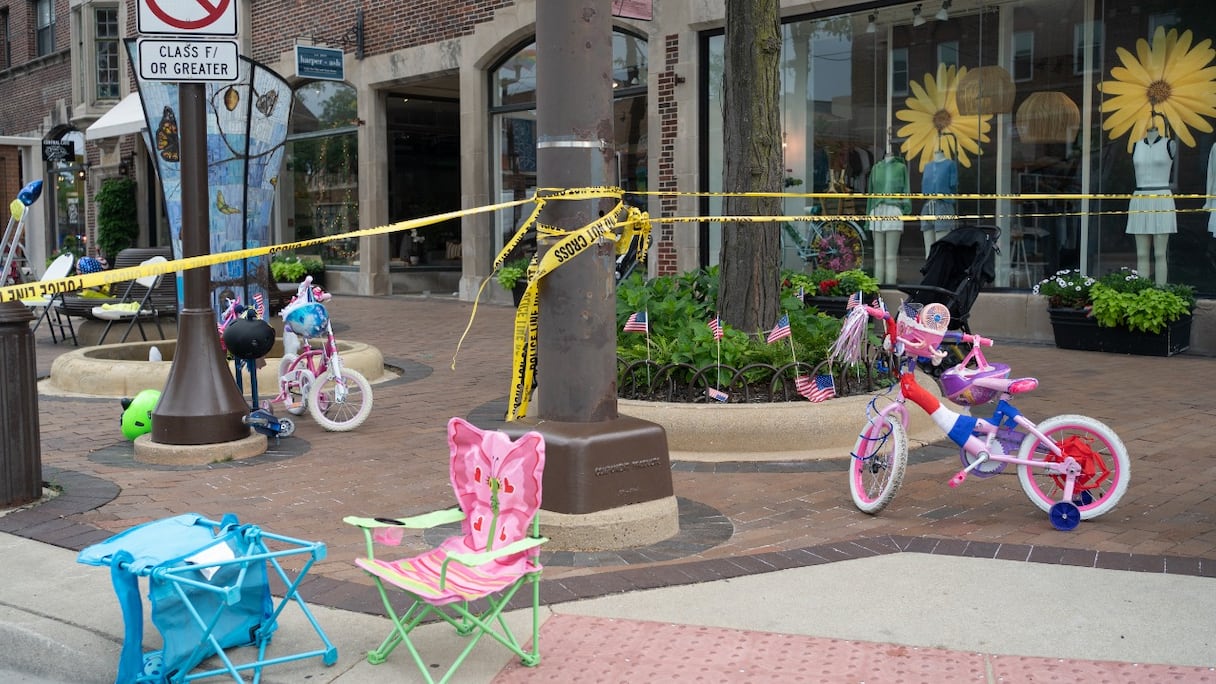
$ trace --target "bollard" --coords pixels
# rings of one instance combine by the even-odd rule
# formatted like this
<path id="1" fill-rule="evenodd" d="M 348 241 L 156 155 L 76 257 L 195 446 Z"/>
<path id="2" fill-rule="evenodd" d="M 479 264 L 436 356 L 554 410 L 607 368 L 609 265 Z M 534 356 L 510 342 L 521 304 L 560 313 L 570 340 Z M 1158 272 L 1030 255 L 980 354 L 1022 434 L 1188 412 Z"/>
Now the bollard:
<path id="1" fill-rule="evenodd" d="M 22 505 L 41 499 L 42 481 L 34 339 L 29 323 L 33 318 L 29 310 L 19 302 L 0 302 L 0 366 L 4 369 L 0 376 L 0 508 Z"/>

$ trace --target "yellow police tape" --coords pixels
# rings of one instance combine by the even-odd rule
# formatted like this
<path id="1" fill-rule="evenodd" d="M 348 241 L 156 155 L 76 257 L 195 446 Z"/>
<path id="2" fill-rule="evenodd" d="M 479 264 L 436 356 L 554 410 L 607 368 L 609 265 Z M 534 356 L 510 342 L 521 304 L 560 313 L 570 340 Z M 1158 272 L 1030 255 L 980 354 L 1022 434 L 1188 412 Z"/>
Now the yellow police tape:
<path id="1" fill-rule="evenodd" d="M 625 195 L 668 197 L 767 197 L 815 199 L 992 200 L 1115 200 L 1169 198 L 1176 200 L 1212 200 L 1212 195 L 1089 194 L 1075 193 L 1037 194 L 964 194 L 942 195 L 851 193 L 828 192 L 821 193 L 627 192 L 617 187 L 590 187 L 582 188 L 537 188 L 533 197 L 434 215 L 330 236 L 216 254 L 209 254 L 46 281 L 0 287 L 0 302 L 40 298 L 82 289 L 294 250 L 335 241 L 417 229 L 454 219 L 533 203 L 532 212 L 494 259 L 492 277 L 534 226 L 540 236 L 558 240 L 541 255 L 534 256 L 528 270 L 527 287 L 516 314 L 514 330 L 513 373 L 507 420 L 525 416 L 534 383 L 538 321 L 537 295 L 539 280 L 604 239 L 616 241 L 616 254 L 624 254 L 636 237 L 640 242 L 637 260 L 644 261 L 651 242 L 651 223 L 727 223 L 864 221 L 875 220 L 922 221 L 944 219 L 981 220 L 1014 217 L 1047 217 L 1081 215 L 1127 215 L 1135 213 L 1211 213 L 1211 209 L 1079 211 L 973 214 L 876 216 L 849 214 L 810 214 L 786 216 L 674 216 L 655 218 L 621 201 Z M 591 224 L 575 230 L 564 230 L 538 223 L 538 218 L 547 200 L 613 199 L 616 207 Z M 478 292 L 470 318 L 453 357 L 452 368 L 460 347 L 473 322 L 480 297 L 491 278 L 484 279 Z"/>

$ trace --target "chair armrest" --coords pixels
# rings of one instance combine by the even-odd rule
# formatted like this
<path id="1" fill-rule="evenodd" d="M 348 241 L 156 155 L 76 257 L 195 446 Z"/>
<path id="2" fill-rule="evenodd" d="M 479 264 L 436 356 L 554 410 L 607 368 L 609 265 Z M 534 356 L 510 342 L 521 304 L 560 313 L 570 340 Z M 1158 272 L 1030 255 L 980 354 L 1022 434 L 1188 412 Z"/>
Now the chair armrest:
<path id="1" fill-rule="evenodd" d="M 404 527 L 410 529 L 427 529 L 441 525 L 463 521 L 466 515 L 458 508 L 452 508 L 404 518 L 369 518 L 350 516 L 344 518 L 343 522 L 350 525 L 366 529 L 381 527 Z"/>
<path id="2" fill-rule="evenodd" d="M 500 548 L 478 553 L 448 553 L 443 565 L 443 570 L 446 571 L 447 564 L 451 561 L 455 561 L 467 566 L 479 566 L 500 558 L 518 553 L 539 546 L 548 541 L 547 537 L 529 537 Z"/>

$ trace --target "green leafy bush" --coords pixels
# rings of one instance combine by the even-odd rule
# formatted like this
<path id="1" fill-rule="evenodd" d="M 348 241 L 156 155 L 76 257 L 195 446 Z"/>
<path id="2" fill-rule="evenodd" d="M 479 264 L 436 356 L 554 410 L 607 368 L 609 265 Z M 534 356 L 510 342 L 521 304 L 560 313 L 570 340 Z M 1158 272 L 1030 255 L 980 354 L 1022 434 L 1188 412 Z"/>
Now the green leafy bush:
<path id="1" fill-rule="evenodd" d="M 277 282 L 301 282 L 305 276 L 311 275 L 315 278 L 325 271 L 324 263 L 319 259 L 314 257 L 299 257 L 293 254 L 274 255 L 270 265 L 272 278 Z"/>
<path id="2" fill-rule="evenodd" d="M 801 287 L 806 296 L 848 296 L 859 291 L 865 296 L 877 294 L 879 290 L 878 281 L 860 269 L 852 269 L 840 272 L 819 268 L 809 274 L 786 272 L 783 278 L 783 287 L 796 291 Z"/>
<path id="3" fill-rule="evenodd" d="M 753 362 L 781 366 L 794 360 L 813 365 L 823 360 L 840 329 L 840 321 L 803 307 L 793 290 L 782 288 L 782 310 L 789 315 L 793 344 L 792 353 L 789 339 L 767 345 L 763 331 L 742 331 L 723 324 L 723 338 L 716 343 L 707 324 L 716 314 L 715 307 L 718 297 L 718 266 L 676 275 L 662 276 L 646 282 L 637 272 L 617 285 L 617 331 L 623 327 L 630 314 L 646 310 L 650 330 L 648 351 L 646 336 L 637 334 L 618 334 L 618 358 L 627 363 L 648 359 L 657 365 L 686 364 L 696 368 L 711 367 L 718 363 L 739 369 Z"/>
<path id="4" fill-rule="evenodd" d="M 136 182 L 127 178 L 111 178 L 106 180 L 94 197 L 97 207 L 97 247 L 111 262 L 121 250 L 135 245 L 139 234 L 136 194 Z"/>
<path id="5" fill-rule="evenodd" d="M 1123 269 L 1104 276 L 1092 285 L 1089 292 L 1093 316 L 1102 327 L 1126 327 L 1134 331 L 1159 333 L 1171 323 L 1192 312 L 1195 302 L 1193 288 L 1185 285 L 1170 284 L 1159 286 L 1130 269 Z"/>
<path id="6" fill-rule="evenodd" d="M 509 291 L 513 289 L 517 281 L 526 277 L 528 267 L 531 261 L 526 258 L 521 258 L 505 262 L 498 271 L 495 277 L 500 286 Z"/>

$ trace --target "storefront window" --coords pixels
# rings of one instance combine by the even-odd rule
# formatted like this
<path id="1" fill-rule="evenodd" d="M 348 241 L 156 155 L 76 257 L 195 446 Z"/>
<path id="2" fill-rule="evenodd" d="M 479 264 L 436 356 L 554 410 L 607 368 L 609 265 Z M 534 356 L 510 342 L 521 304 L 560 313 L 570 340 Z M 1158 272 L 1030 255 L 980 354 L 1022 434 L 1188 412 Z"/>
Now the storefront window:
<path id="1" fill-rule="evenodd" d="M 491 116 L 493 131 L 494 184 L 497 201 L 511 201 L 530 197 L 536 188 L 536 48 L 533 42 L 513 54 L 491 72 Z M 641 38 L 618 31 L 613 33 L 613 123 L 617 170 L 616 184 L 627 191 L 645 192 L 648 188 L 647 139 L 646 135 L 647 115 L 646 87 L 648 72 L 646 42 Z M 497 253 L 531 211 L 530 205 L 501 211 L 496 218 L 495 249 Z M 645 195 L 627 195 L 629 203 L 646 209 Z M 535 240 L 533 235 L 528 241 L 527 250 L 534 249 Z"/>
<path id="2" fill-rule="evenodd" d="M 47 177 L 54 180 L 54 207 L 53 218 L 55 242 L 53 247 L 55 252 L 71 252 L 79 256 L 86 255 L 88 238 L 85 196 L 87 185 L 87 172 L 84 155 L 85 143 L 83 133 L 73 130 L 63 134 L 59 141 L 65 147 L 70 145 L 75 152 L 75 156 L 48 163 L 51 170 Z"/>
<path id="3" fill-rule="evenodd" d="M 293 201 L 283 242 L 342 234 L 359 228 L 358 193 L 357 101 L 355 90 L 347 84 L 327 81 L 305 83 L 296 90 L 287 144 L 286 163 L 290 185 L 286 190 Z M 332 241 L 304 251 L 320 255 L 325 262 L 335 264 L 352 264 L 358 257 L 358 239 Z"/>
<path id="4" fill-rule="evenodd" d="M 1130 194 L 1139 186 L 1130 139 L 1140 137 L 1151 114 L 1143 92 L 1144 113 L 1128 113 L 1104 102 L 1130 87 L 1116 85 L 1105 93 L 1100 83 L 1126 76 L 1126 59 L 1138 60 L 1138 40 L 1152 53 L 1152 34 L 1160 28 L 1165 44 L 1195 46 L 1216 36 L 1216 18 L 1205 0 L 1135 2 L 1131 0 L 1017 0 L 1005 3 L 956 0 L 946 9 L 924 3 L 918 22 L 913 3 L 836 16 L 785 19 L 780 92 L 787 193 L 820 192 L 835 178 L 855 192 L 873 191 L 870 169 L 899 157 L 907 167 L 909 200 L 904 215 L 943 214 L 927 194 L 946 191 L 929 165 L 942 156 L 957 172 L 957 194 L 990 197 L 959 199 L 954 206 L 962 222 L 992 224 L 1001 228 L 996 287 L 1026 289 L 1059 268 L 1081 268 L 1096 276 L 1125 266 L 1147 268 L 1170 282 L 1188 283 L 1205 293 L 1216 292 L 1216 229 L 1210 233 L 1202 199 L 1177 199 L 1177 211 L 1154 214 L 1150 237 L 1134 235 L 1145 222 L 1129 211 L 1129 200 L 1076 196 L 1082 193 Z M 1174 177 L 1152 185 L 1172 186 L 1174 194 L 1207 194 L 1209 152 L 1215 142 L 1216 110 L 1205 105 L 1215 83 L 1199 101 L 1185 93 L 1174 99 L 1175 118 L 1157 118 L 1162 134 L 1176 139 L 1177 155 L 1168 165 Z M 881 235 L 866 224 L 865 267 L 886 283 L 919 282 L 928 244 L 958 223 L 918 218 Z M 703 190 L 721 191 L 723 34 L 704 36 L 707 125 L 701 136 L 707 143 Z M 786 200 L 786 214 L 839 209 L 867 214 L 864 198 L 838 203 L 799 197 Z M 710 224 L 703 237 L 705 262 L 718 263 L 720 227 Z M 1210 64 L 1178 55 L 1179 67 L 1194 75 Z M 784 251 L 784 266 L 802 266 L 796 250 Z M 720 199 L 705 200 L 705 211 L 721 211 Z M 893 265 L 884 261 L 893 244 L 897 250 Z"/>

